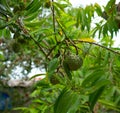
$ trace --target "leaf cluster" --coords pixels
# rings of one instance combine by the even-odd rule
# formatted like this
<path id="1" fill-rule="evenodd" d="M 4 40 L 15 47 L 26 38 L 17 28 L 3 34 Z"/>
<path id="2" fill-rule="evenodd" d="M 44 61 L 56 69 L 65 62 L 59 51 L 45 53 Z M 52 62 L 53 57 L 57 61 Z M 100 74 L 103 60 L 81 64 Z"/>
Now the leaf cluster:
<path id="1" fill-rule="evenodd" d="M 116 13 L 115 6 L 115 1 L 111 0 L 107 4 L 104 9 L 109 15 L 105 21 L 102 17 L 100 21 L 95 23 L 95 27 L 92 26 L 92 21 L 93 23 L 96 14 L 101 17 L 103 16 L 103 11 L 99 4 L 90 5 L 83 8 L 84 7 L 73 8 L 69 2 L 69 0 L 52 1 L 48 0 L 15 0 L 9 1 L 5 0 L 1 0 L 0 3 L 0 66 L 0 76 L 2 80 L 5 77 L 16 76 L 20 77 L 19 72 L 15 73 L 15 71 L 18 67 L 22 69 L 22 78 L 27 77 L 28 73 L 30 73 L 33 68 L 45 69 L 45 74 L 39 74 L 33 77 L 44 75 L 45 78 L 37 82 L 33 87 L 33 92 L 31 93 L 31 97 L 32 103 L 28 108 L 24 107 L 18 108 L 25 113 L 85 113 L 102 112 L 110 110 L 113 110 L 120 113 L 120 106 L 119 108 L 120 100 L 120 82 L 120 76 L 119 72 L 120 64 L 119 60 L 120 58 L 119 48 L 113 48 L 113 35 L 117 33 L 119 29 L 116 25 L 115 18 L 114 18 Z M 79 69 L 74 71 L 69 69 L 68 65 L 64 65 L 64 61 L 70 51 L 72 54 L 79 56 L 83 59 L 83 63 Z M 96 43 L 95 39 L 97 35 L 100 39 L 100 43 Z M 111 13 L 109 12 L 111 8 L 113 9 Z"/>

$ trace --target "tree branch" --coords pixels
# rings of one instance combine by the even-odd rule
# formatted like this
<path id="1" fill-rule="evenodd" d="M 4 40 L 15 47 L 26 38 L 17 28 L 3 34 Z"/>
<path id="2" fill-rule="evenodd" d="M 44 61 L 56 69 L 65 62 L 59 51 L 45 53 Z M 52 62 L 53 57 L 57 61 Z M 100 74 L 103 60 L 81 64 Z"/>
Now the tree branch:
<path id="1" fill-rule="evenodd" d="M 53 27 L 54 35 L 56 31 L 55 20 L 55 13 L 54 6 L 53 4 L 51 9 L 52 11 L 53 23 Z M 57 38 L 55 34 L 55 39 L 57 43 Z M 55 0 L 52 0 L 52 4 L 54 1 Z"/>
<path id="2" fill-rule="evenodd" d="M 76 42 L 87 43 L 95 45 L 105 49 L 109 51 L 118 55 L 120 55 L 120 52 L 115 51 L 110 48 L 104 46 L 97 43 L 85 41 L 77 40 L 73 40 Z"/>
<path id="3" fill-rule="evenodd" d="M 27 29 L 26 30 L 19 19 L 18 18 L 17 23 L 22 31 L 23 31 L 23 33 L 28 35 L 30 39 L 31 38 L 32 39 L 42 52 L 46 57 L 46 53 L 40 45 L 29 33 Z"/>

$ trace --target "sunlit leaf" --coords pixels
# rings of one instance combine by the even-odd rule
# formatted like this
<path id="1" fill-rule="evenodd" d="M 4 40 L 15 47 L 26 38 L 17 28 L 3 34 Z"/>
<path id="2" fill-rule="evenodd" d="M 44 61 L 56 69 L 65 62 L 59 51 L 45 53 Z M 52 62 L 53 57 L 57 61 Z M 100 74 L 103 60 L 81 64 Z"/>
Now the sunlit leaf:
<path id="1" fill-rule="evenodd" d="M 37 17 L 39 13 L 37 10 L 36 12 L 29 15 L 26 15 L 24 19 L 24 21 L 31 21 Z"/>
<path id="2" fill-rule="evenodd" d="M 70 27 L 76 24 L 76 21 L 72 21 L 68 22 L 64 25 L 66 25 L 66 27 Z"/>
<path id="3" fill-rule="evenodd" d="M 78 40 L 85 42 L 97 42 L 92 38 L 81 38 Z"/>
<path id="4" fill-rule="evenodd" d="M 39 21 L 36 22 L 25 22 L 25 26 L 30 27 L 28 28 L 33 28 L 31 27 L 35 28 L 41 26 L 45 20 L 41 21 L 37 22 Z"/>
<path id="5" fill-rule="evenodd" d="M 33 79 L 33 78 L 42 76 L 42 77 L 46 75 L 47 74 L 42 73 L 44 74 L 38 74 L 34 75 L 29 79 Z M 42 79 L 42 78 L 41 77 L 41 79 Z"/>

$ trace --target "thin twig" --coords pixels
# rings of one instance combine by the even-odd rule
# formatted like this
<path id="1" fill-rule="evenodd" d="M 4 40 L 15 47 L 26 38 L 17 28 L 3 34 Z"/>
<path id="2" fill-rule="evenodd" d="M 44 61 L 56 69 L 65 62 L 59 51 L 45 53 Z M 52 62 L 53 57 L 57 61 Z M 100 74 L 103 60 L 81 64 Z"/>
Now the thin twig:
<path id="1" fill-rule="evenodd" d="M 97 43 L 87 41 L 77 40 L 73 40 L 76 42 L 87 43 L 95 45 L 105 49 L 118 55 L 120 55 L 120 52 L 115 51 L 110 48 L 104 46 Z"/>
<path id="2" fill-rule="evenodd" d="M 65 36 L 65 41 L 68 47 L 69 45 L 67 41 L 67 40 L 74 46 L 76 50 L 76 54 L 78 54 L 78 48 L 77 47 L 71 39 L 67 37 L 67 35 L 65 31 L 57 19 L 56 20 L 57 22 Z M 64 41 L 64 40 L 63 39 L 63 41 Z"/>
<path id="3" fill-rule="evenodd" d="M 78 47 L 74 44 L 74 40 L 73 42 L 70 38 L 69 40 L 72 45 L 73 45 L 76 50 L 76 54 L 78 55 Z"/>
<path id="4" fill-rule="evenodd" d="M 60 44 L 65 41 L 67 45 L 68 46 L 69 46 L 67 40 L 65 39 L 68 39 L 68 38 L 63 28 L 60 23 L 59 23 L 57 19 L 56 20 L 57 24 L 59 25 L 61 29 L 65 36 L 65 37 L 66 38 L 60 42 L 57 41 L 57 43 L 54 47 L 53 45 L 53 49 L 52 47 L 51 49 L 47 55 L 46 54 L 47 58 L 55 48 Z M 53 19 L 54 21 L 53 22 L 55 23 L 55 15 Z M 52 1 L 53 3 L 53 0 Z M 53 12 L 53 14 L 54 14 L 54 13 Z M 54 28 L 55 30 L 55 27 Z"/>
<path id="5" fill-rule="evenodd" d="M 56 33 L 56 29 L 55 22 L 55 13 L 54 6 L 53 4 L 51 9 L 52 9 L 53 22 L 53 26 L 54 34 Z M 57 38 L 55 34 L 55 39 L 57 43 Z M 54 1 L 55 0 L 52 0 L 52 4 Z"/>
<path id="6" fill-rule="evenodd" d="M 56 45 L 52 47 L 46 56 L 48 59 L 48 57 L 56 47 L 58 45 Z"/>
<path id="7" fill-rule="evenodd" d="M 35 43 L 39 48 L 46 57 L 46 53 L 37 41 L 30 35 L 30 37 Z"/>
<path id="8" fill-rule="evenodd" d="M 62 31 L 65 36 L 65 38 L 69 39 L 68 38 L 67 36 L 66 33 L 61 25 L 57 19 L 56 20 L 56 21 L 60 27 Z"/>
<path id="9" fill-rule="evenodd" d="M 96 45 L 107 50 L 119 55 L 120 55 L 120 53 L 111 49 L 97 43 L 85 41 L 78 40 L 74 40 L 75 41 L 86 43 L 87 43 L 91 44 Z M 59 25 L 60 26 L 62 31 L 64 34 L 66 38 L 67 39 L 72 43 L 74 47 L 77 48 L 77 47 L 73 42 L 73 39 L 72 41 L 68 38 L 63 28 L 57 19 L 56 20 L 56 21 Z M 76 49 L 76 50 L 77 50 L 78 49 Z"/>

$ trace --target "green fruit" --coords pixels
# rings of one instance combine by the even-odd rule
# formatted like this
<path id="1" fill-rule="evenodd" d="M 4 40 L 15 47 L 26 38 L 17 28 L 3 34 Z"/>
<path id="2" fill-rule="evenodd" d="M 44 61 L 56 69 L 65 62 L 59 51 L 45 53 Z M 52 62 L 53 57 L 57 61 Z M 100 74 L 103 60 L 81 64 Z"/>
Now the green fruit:
<path id="1" fill-rule="evenodd" d="M 51 2 L 52 1 L 48 0 L 45 2 L 45 8 L 50 8 L 51 6 Z"/>
<path id="2" fill-rule="evenodd" d="M 78 69 L 82 66 L 83 62 L 82 58 L 80 56 L 72 54 L 68 54 L 70 55 L 66 56 L 65 61 L 68 66 L 68 68 L 72 71 L 74 71 Z"/>
<path id="3" fill-rule="evenodd" d="M 20 5 L 16 5 L 13 10 L 14 13 L 16 13 L 20 11 L 21 10 L 19 6 Z"/>
<path id="4" fill-rule="evenodd" d="M 57 75 L 53 75 L 52 77 L 51 75 L 50 81 L 53 85 L 58 84 L 59 84 L 59 81 L 57 77 L 55 76 Z"/>
<path id="5" fill-rule="evenodd" d="M 25 38 L 21 36 L 20 35 L 17 39 L 17 41 L 21 44 L 26 44 L 27 43 Z"/>
<path id="6" fill-rule="evenodd" d="M 14 41 L 11 43 L 12 49 L 15 53 L 16 53 L 20 52 L 21 48 L 20 43 L 16 42 L 18 41 Z"/>

